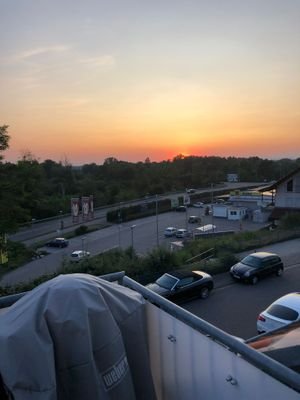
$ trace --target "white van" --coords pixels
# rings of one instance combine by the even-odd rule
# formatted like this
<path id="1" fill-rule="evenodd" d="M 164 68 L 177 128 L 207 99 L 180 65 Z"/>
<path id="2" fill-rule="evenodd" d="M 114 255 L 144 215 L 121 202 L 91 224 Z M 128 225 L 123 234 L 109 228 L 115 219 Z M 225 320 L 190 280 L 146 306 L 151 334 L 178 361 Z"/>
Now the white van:
<path id="1" fill-rule="evenodd" d="M 73 251 L 70 256 L 70 261 L 73 262 L 78 262 L 85 258 L 90 256 L 90 253 L 88 251 L 80 250 L 76 250 L 78 251 Z"/>

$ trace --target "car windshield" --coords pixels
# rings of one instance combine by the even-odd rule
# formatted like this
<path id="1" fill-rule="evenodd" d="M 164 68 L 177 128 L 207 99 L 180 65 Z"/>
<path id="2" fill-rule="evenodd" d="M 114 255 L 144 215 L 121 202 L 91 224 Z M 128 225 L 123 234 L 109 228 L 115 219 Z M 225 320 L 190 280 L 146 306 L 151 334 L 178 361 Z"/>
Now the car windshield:
<path id="1" fill-rule="evenodd" d="M 250 266 L 254 268 L 259 268 L 261 266 L 261 262 L 260 258 L 253 256 L 250 255 L 246 257 L 240 262 L 246 265 Z"/>
<path id="2" fill-rule="evenodd" d="M 167 289 L 171 289 L 178 281 L 179 280 L 167 274 L 165 274 L 160 277 L 160 278 L 156 280 L 156 283 L 160 286 Z"/>
<path id="3" fill-rule="evenodd" d="M 278 304 L 273 304 L 266 310 L 269 314 L 277 318 L 284 319 L 284 320 L 293 321 L 297 320 L 299 315 L 298 312 L 288 307 Z"/>

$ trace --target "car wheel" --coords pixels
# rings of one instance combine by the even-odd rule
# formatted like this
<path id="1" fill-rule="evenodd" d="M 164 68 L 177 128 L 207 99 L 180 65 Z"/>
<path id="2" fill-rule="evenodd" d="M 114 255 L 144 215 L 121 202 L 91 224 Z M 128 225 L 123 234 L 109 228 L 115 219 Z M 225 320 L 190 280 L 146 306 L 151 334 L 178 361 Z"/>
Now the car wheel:
<path id="1" fill-rule="evenodd" d="M 206 299 L 209 295 L 210 290 L 209 289 L 208 287 L 205 287 L 201 288 L 199 295 L 200 298 L 202 299 Z"/>
<path id="2" fill-rule="evenodd" d="M 253 276 L 251 279 L 251 281 L 250 281 L 252 285 L 253 285 L 257 284 L 258 280 L 258 277 L 257 276 Z"/>
<path id="3" fill-rule="evenodd" d="M 277 276 L 281 276 L 283 274 L 283 270 L 284 269 L 281 268 L 277 269 L 276 274 Z"/>

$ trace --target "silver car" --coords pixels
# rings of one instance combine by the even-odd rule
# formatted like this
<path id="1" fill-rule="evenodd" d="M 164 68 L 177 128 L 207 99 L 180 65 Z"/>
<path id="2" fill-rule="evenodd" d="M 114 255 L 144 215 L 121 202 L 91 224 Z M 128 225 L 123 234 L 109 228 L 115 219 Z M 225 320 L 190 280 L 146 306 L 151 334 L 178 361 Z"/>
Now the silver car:
<path id="1" fill-rule="evenodd" d="M 82 250 L 76 250 L 78 251 L 73 251 L 70 256 L 70 261 L 73 262 L 79 262 L 84 259 L 90 256 L 90 252 Z"/>
<path id="2" fill-rule="evenodd" d="M 260 313 L 257 319 L 257 329 L 258 333 L 263 333 L 271 331 L 275 329 L 280 328 L 289 324 L 296 321 L 300 320 L 300 293 L 296 292 L 294 293 L 290 293 L 281 297 L 275 301 L 265 310 Z"/>
<path id="3" fill-rule="evenodd" d="M 168 227 L 166 228 L 164 233 L 165 237 L 171 237 L 175 236 L 175 235 L 177 231 L 178 230 L 174 227 Z"/>

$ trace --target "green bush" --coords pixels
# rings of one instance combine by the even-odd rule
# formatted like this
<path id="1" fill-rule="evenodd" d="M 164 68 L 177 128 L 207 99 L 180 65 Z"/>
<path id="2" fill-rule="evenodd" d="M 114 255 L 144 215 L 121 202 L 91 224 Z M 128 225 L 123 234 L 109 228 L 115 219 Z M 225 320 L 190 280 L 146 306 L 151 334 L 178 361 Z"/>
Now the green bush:
<path id="1" fill-rule="evenodd" d="M 79 227 L 75 229 L 74 234 L 75 232 L 75 236 L 78 236 L 83 235 L 87 233 L 89 229 L 88 226 L 84 225 L 83 225 L 79 226 Z"/>
<path id="2" fill-rule="evenodd" d="M 292 213 L 285 215 L 281 220 L 280 227 L 286 229 L 295 229 L 300 228 L 300 213 Z"/>

